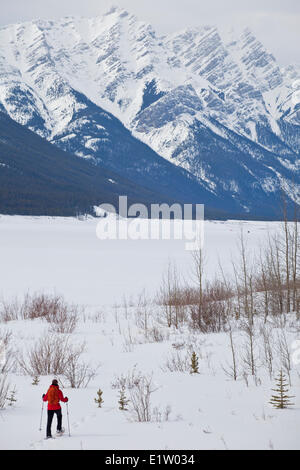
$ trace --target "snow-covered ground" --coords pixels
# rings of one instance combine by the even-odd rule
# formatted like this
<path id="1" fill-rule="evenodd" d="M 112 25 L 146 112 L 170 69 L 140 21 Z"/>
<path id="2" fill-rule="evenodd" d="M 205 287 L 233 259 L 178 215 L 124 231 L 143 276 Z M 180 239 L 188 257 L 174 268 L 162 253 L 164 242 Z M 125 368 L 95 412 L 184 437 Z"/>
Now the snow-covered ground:
<path id="1" fill-rule="evenodd" d="M 161 277 L 170 259 L 174 260 L 183 275 L 190 277 L 191 253 L 186 249 L 186 240 L 99 240 L 96 235 L 97 219 L 90 219 L 83 221 L 71 218 L 62 218 L 7 216 L 0 216 L 0 294 L 6 297 L 21 295 L 28 291 L 50 291 L 63 294 L 68 300 L 89 305 L 111 305 L 125 297 L 135 296 L 145 289 L 150 294 L 156 292 L 161 282 Z M 207 263 L 206 268 L 207 276 L 214 276 L 217 270 L 220 258 L 224 270 L 230 269 L 231 261 L 236 255 L 241 225 L 250 251 L 267 241 L 268 234 L 278 229 L 279 224 L 275 222 L 245 222 L 233 221 L 223 222 L 205 221 L 204 244 Z"/>
<path id="2" fill-rule="evenodd" d="M 32 377 L 13 373 L 9 374 L 10 390 L 15 386 L 17 403 L 0 411 L 0 449 L 7 449 L 273 449 L 300 449 L 299 433 L 300 417 L 300 388 L 299 365 L 293 366 L 291 395 L 295 395 L 293 408 L 286 410 L 275 410 L 268 403 L 274 383 L 269 379 L 267 370 L 262 366 L 261 345 L 257 345 L 259 355 L 257 381 L 240 377 L 235 383 L 224 371 L 230 361 L 229 337 L 226 333 L 208 334 L 191 333 L 184 326 L 178 330 L 168 328 L 158 321 L 160 311 L 158 305 L 150 304 L 146 306 L 151 324 L 159 325 L 163 340 L 154 342 L 137 323 L 138 307 L 134 299 L 144 288 L 150 296 L 159 288 L 162 273 L 170 259 L 175 260 L 180 271 L 186 276 L 190 275 L 191 255 L 185 249 L 184 241 L 100 241 L 96 236 L 96 220 L 56 219 L 0 216 L 0 291 L 4 299 L 20 297 L 28 291 L 55 292 L 64 295 L 67 300 L 86 307 L 70 340 L 74 344 L 87 343 L 83 359 L 97 369 L 97 375 L 86 388 L 74 389 L 63 387 L 64 394 L 69 397 L 69 407 L 71 438 L 67 434 L 54 440 L 44 440 L 46 416 L 44 409 L 43 430 L 39 431 L 42 402 L 41 395 L 45 393 L 53 377 L 41 377 L 38 385 L 32 385 Z M 130 412 L 118 410 L 118 389 L 112 386 L 121 375 L 133 372 L 153 375 L 153 385 L 156 390 L 151 397 L 153 422 L 135 423 Z M 236 254 L 240 222 L 205 222 L 205 248 L 208 276 L 212 276 L 217 271 L 219 258 L 225 271 L 230 269 L 231 260 Z M 50 327 L 44 319 L 13 321 L 0 325 L 0 331 L 12 331 L 12 347 L 25 353 Z M 167 359 L 176 353 L 185 356 L 193 347 L 199 358 L 199 374 L 184 372 L 172 372 L 166 368 Z M 278 223 L 243 222 L 248 249 L 256 247 L 267 240 L 268 231 L 278 230 Z M 286 333 L 289 345 L 298 338 L 294 327 L 295 319 L 292 315 L 287 324 Z M 94 401 L 100 387 L 103 391 L 104 405 L 99 409 Z M 234 340 L 241 346 L 246 339 L 237 330 Z M 160 419 L 167 407 L 171 409 L 168 420 Z M 66 407 L 63 403 L 64 425 L 68 432 Z M 273 336 L 282 334 L 277 324 L 272 331 Z M 127 308 L 122 300 L 125 293 L 128 301 Z M 276 356 L 273 367 L 281 367 Z"/>

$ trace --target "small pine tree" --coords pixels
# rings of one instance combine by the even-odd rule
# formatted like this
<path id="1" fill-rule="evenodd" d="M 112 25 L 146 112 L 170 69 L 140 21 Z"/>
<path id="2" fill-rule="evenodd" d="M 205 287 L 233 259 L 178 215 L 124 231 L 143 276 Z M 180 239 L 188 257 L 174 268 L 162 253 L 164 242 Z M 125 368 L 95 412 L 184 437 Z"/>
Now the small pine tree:
<path id="1" fill-rule="evenodd" d="M 38 385 L 40 381 L 39 377 L 38 376 L 34 376 L 33 380 L 32 385 Z"/>
<path id="2" fill-rule="evenodd" d="M 190 363 L 191 370 L 191 374 L 198 374 L 199 372 L 198 357 L 195 352 L 193 352 L 191 358 L 191 365 Z"/>
<path id="3" fill-rule="evenodd" d="M 269 403 L 275 408 L 280 409 L 284 409 L 294 404 L 290 402 L 290 399 L 295 397 L 287 395 L 289 389 L 287 384 L 287 380 L 281 369 L 279 376 L 276 380 L 276 388 L 271 390 L 273 390 L 276 394 L 274 396 L 273 394 Z"/>
<path id="4" fill-rule="evenodd" d="M 123 411 L 127 411 L 128 410 L 127 406 L 130 400 L 127 399 L 125 393 L 125 389 L 124 384 L 119 392 L 119 402 L 118 400 L 119 405 L 119 409 Z"/>
<path id="5" fill-rule="evenodd" d="M 95 403 L 99 404 L 98 405 L 98 408 L 101 408 L 103 403 L 104 403 L 102 396 L 103 394 L 103 392 L 100 388 L 97 392 L 98 397 L 94 399 Z"/>
<path id="6" fill-rule="evenodd" d="M 17 402 L 16 395 L 16 390 L 15 388 L 10 392 L 10 396 L 7 397 L 8 405 L 9 406 L 13 406 L 14 403 Z"/>

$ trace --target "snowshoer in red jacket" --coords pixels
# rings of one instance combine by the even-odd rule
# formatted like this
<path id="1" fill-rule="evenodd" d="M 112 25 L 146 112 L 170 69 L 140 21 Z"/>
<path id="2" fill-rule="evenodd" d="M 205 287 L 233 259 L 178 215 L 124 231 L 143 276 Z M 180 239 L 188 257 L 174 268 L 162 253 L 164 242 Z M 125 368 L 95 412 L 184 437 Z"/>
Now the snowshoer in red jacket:
<path id="1" fill-rule="evenodd" d="M 57 416 L 57 434 L 63 434 L 62 425 L 62 414 L 61 410 L 60 401 L 64 402 L 68 402 L 68 398 L 63 396 L 63 394 L 59 388 L 58 381 L 54 379 L 46 394 L 42 396 L 43 401 L 46 402 L 48 401 L 48 414 L 47 427 L 47 431 L 46 438 L 52 438 L 51 429 L 52 421 L 55 413 Z"/>

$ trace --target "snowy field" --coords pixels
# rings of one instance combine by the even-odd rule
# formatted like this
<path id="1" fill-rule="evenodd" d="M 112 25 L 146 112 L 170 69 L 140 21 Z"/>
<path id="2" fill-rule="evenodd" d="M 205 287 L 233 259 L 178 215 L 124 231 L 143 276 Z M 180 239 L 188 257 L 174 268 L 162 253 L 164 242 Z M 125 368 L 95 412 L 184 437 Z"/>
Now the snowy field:
<path id="1" fill-rule="evenodd" d="M 169 260 L 175 261 L 181 274 L 188 279 L 191 269 L 191 254 L 185 250 L 184 241 L 100 241 L 96 236 L 96 219 L 84 220 L 43 217 L 39 218 L 0 216 L 0 296 L 6 300 L 36 292 L 62 294 L 67 301 L 85 307 L 70 338 L 71 344 L 87 344 L 82 358 L 97 372 L 86 388 L 71 389 L 62 378 L 63 392 L 69 398 L 70 438 L 68 434 L 66 406 L 62 404 L 66 434 L 53 440 L 45 440 L 46 413 L 44 408 L 42 431 L 39 430 L 42 403 L 41 395 L 46 392 L 53 376 L 42 376 L 38 385 L 32 385 L 32 377 L 11 371 L 8 376 L 11 391 L 15 386 L 17 402 L 0 411 L 0 448 L 38 450 L 77 449 L 300 449 L 299 429 L 300 423 L 300 365 L 294 365 L 291 371 L 291 395 L 295 395 L 294 406 L 286 410 L 276 410 L 268 404 L 274 384 L 263 364 L 262 345 L 258 336 L 256 348 L 258 370 L 256 379 L 240 376 L 236 382 L 225 373 L 231 358 L 229 338 L 227 333 L 204 334 L 192 332 L 185 327 L 169 328 L 159 320 L 162 315 L 160 307 L 152 303 Z M 207 261 L 207 277 L 213 278 L 220 262 L 225 272 L 230 271 L 231 261 L 236 255 L 241 223 L 235 221 L 223 222 L 206 222 L 204 248 Z M 132 375 L 152 377 L 151 422 L 136 422 L 131 411 L 119 411 L 118 406 L 118 378 Z M 49 323 L 43 319 L 11 321 L 0 325 L 0 330 L 12 332 L 11 349 L 23 351 L 24 357 L 38 339 L 49 333 Z M 267 242 L 268 234 L 278 230 L 278 223 L 242 222 L 248 249 L 257 248 Z M 192 374 L 187 370 L 172 372 L 167 365 L 173 356 L 186 357 L 193 349 L 199 357 L 199 374 Z M 291 314 L 283 331 L 289 345 L 299 338 L 295 316 Z M 139 317 L 146 313 L 151 326 L 159 327 L 160 336 L 159 341 L 148 334 Z M 137 305 L 136 298 L 144 290 L 151 301 L 146 305 Z M 103 392 L 103 405 L 99 409 L 94 400 L 100 387 Z M 241 348 L 246 338 L 236 330 L 234 340 Z M 275 338 L 282 334 L 279 324 L 272 326 L 272 334 Z M 276 372 L 280 365 L 280 358 L 275 356 L 273 365 Z"/>
<path id="2" fill-rule="evenodd" d="M 137 296 L 145 289 L 149 294 L 156 292 L 161 282 L 161 277 L 169 261 L 174 259 L 183 276 L 190 277 L 191 253 L 185 249 L 185 240 L 99 240 L 96 235 L 97 219 L 82 221 L 71 218 L 61 218 L 6 216 L 0 216 L 0 274 L 1 278 L 0 294 L 6 297 L 20 295 L 29 291 L 43 291 L 61 293 L 70 301 L 94 306 L 113 305 L 124 297 Z M 207 276 L 214 276 L 217 270 L 220 258 L 224 270 L 230 269 L 231 261 L 236 255 L 240 231 L 242 225 L 249 250 L 253 249 L 266 242 L 268 235 L 278 229 L 278 223 L 255 222 L 220 222 L 206 221 L 204 233 L 204 247 L 207 260 Z"/>

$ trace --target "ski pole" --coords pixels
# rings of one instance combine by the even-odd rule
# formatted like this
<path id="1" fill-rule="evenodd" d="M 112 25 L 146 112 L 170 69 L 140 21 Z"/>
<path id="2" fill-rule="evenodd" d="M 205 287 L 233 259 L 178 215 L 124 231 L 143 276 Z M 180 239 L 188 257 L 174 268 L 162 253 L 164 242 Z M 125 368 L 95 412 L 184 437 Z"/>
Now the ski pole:
<path id="1" fill-rule="evenodd" d="M 67 411 L 67 415 L 68 425 L 69 436 L 71 436 L 70 431 L 69 415 L 68 406 L 68 401 L 66 404 Z"/>
<path id="2" fill-rule="evenodd" d="M 42 420 L 43 416 L 44 402 L 42 402 L 42 408 L 40 422 L 40 426 L 39 431 L 43 430 L 42 429 Z"/>

